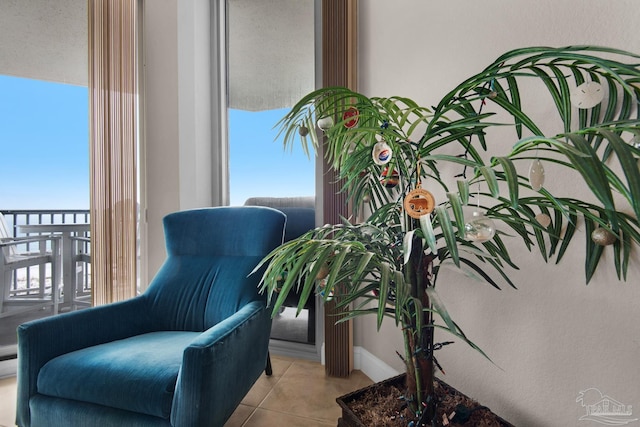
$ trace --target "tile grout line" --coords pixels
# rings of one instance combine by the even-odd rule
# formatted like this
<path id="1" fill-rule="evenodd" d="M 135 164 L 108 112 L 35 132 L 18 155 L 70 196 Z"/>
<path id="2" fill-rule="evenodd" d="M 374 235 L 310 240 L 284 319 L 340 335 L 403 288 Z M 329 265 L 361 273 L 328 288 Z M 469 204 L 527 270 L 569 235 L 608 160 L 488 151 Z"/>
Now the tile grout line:
<path id="1" fill-rule="evenodd" d="M 259 408 L 265 410 L 267 410 L 261 407 L 261 406 L 267 398 L 273 391 L 273 390 L 291 368 L 295 362 L 291 361 L 285 370 L 280 376 L 270 389 L 258 404 L 251 412 L 247 418 L 242 424 L 241 427 L 245 427 L 257 410 Z"/>

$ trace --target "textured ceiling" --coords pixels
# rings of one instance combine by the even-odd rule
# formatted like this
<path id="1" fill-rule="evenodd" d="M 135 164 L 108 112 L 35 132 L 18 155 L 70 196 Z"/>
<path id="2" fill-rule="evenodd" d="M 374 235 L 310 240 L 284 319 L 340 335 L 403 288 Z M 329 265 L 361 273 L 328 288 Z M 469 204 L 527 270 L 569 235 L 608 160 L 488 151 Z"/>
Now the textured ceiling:
<path id="1" fill-rule="evenodd" d="M 88 73 L 87 56 L 87 0 L 0 0 L 0 74 L 86 86 Z"/>

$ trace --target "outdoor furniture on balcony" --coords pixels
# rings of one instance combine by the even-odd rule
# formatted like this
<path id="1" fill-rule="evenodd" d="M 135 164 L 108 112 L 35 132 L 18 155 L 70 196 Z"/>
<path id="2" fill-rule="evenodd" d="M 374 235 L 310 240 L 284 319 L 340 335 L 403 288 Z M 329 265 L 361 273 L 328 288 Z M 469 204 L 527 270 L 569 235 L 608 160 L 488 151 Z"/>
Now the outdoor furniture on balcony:
<path id="1" fill-rule="evenodd" d="M 60 236 L 47 235 L 27 237 L 14 237 L 9 234 L 4 218 L 0 212 L 0 289 L 2 293 L 0 300 L 0 318 L 23 312 L 52 306 L 54 315 L 58 310 L 58 306 L 60 259 Z M 28 280 L 26 275 L 23 282 L 15 272 L 20 269 L 29 269 L 33 267 L 39 267 L 39 272 L 36 286 L 33 286 L 33 280 Z M 38 244 L 38 251 L 31 251 L 29 245 Z M 46 279 L 48 263 L 50 276 L 49 280 Z"/>
<path id="2" fill-rule="evenodd" d="M 71 246 L 72 285 L 71 287 L 73 291 L 72 298 L 72 309 L 74 310 L 80 307 L 86 307 L 91 306 L 91 267 L 90 238 L 79 236 L 70 236 Z"/>
<path id="3" fill-rule="evenodd" d="M 72 239 L 78 234 L 87 234 L 90 229 L 90 224 L 86 223 L 59 223 L 57 224 L 34 224 L 18 225 L 18 230 L 23 233 L 28 234 L 44 233 L 49 234 L 59 234 L 61 238 L 62 268 L 63 299 L 60 303 L 73 308 L 76 291 L 76 260 L 74 259 L 73 252 L 74 241 Z"/>

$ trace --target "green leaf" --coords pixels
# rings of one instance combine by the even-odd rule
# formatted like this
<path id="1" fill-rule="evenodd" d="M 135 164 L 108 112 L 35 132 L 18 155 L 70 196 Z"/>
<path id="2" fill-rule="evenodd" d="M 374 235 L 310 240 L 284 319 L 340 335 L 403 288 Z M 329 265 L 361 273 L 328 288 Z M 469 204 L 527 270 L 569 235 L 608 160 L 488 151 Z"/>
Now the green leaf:
<path id="1" fill-rule="evenodd" d="M 437 218 L 439 223 L 445 240 L 446 246 L 449 251 L 452 260 L 456 266 L 460 267 L 457 244 L 454 231 L 452 225 L 450 218 L 445 208 L 441 206 L 435 208 Z"/>
<path id="2" fill-rule="evenodd" d="M 383 263 L 380 267 L 381 273 L 379 288 L 377 320 L 377 326 L 379 330 L 384 318 L 386 305 L 388 300 L 390 284 L 389 285 L 390 272 L 390 268 L 387 263 Z"/>
<path id="3" fill-rule="evenodd" d="M 508 186 L 511 203 L 512 207 L 517 208 L 519 203 L 519 188 L 518 177 L 516 169 L 514 164 L 509 158 L 505 157 L 493 157 L 502 166 Z"/>
<path id="4" fill-rule="evenodd" d="M 416 230 L 411 230 L 404 235 L 403 240 L 403 251 L 404 257 L 403 264 L 406 265 L 409 261 L 412 249 L 413 236 L 415 231 Z"/>
<path id="5" fill-rule="evenodd" d="M 464 238 L 465 234 L 465 223 L 462 206 L 462 203 L 458 194 L 456 193 L 446 193 L 453 211 L 456 224 L 458 230 L 458 234 L 460 238 Z"/>
<path id="6" fill-rule="evenodd" d="M 500 189 L 498 183 L 495 172 L 491 167 L 486 166 L 482 166 L 477 168 L 484 178 L 488 186 L 490 192 L 493 197 L 497 197 L 500 193 Z"/>
<path id="7" fill-rule="evenodd" d="M 591 238 L 591 234 L 595 229 L 595 225 L 594 221 L 586 217 L 584 218 L 585 224 L 585 233 L 586 251 L 585 268 L 586 282 L 589 283 L 595 271 L 605 247 L 595 244 Z"/>
<path id="8" fill-rule="evenodd" d="M 428 246 L 433 254 L 437 253 L 436 236 L 432 224 L 430 215 L 421 215 L 419 220 L 423 234 Z"/>
<path id="9" fill-rule="evenodd" d="M 460 196 L 461 201 L 463 205 L 467 205 L 469 202 L 469 182 L 466 180 L 458 180 L 457 182 L 458 192 Z"/>
<path id="10" fill-rule="evenodd" d="M 629 185 L 630 196 L 630 202 L 634 211 L 636 218 L 640 218 L 640 171 L 638 167 L 638 163 L 629 145 L 618 135 L 608 130 L 603 129 L 599 132 L 606 137 L 616 154 Z"/>

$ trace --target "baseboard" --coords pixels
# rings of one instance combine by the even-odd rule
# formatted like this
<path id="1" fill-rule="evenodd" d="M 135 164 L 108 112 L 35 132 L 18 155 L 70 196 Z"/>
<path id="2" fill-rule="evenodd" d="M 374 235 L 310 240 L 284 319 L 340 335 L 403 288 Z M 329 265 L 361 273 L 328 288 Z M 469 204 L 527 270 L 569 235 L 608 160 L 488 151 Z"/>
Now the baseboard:
<path id="1" fill-rule="evenodd" d="M 383 380 L 401 374 L 396 370 L 362 347 L 356 346 L 354 349 L 354 369 L 358 369 L 373 381 L 378 382 Z"/>
<path id="2" fill-rule="evenodd" d="M 5 360 L 0 362 L 0 378 L 12 377 L 16 375 L 17 369 L 17 359 L 11 359 Z"/>

